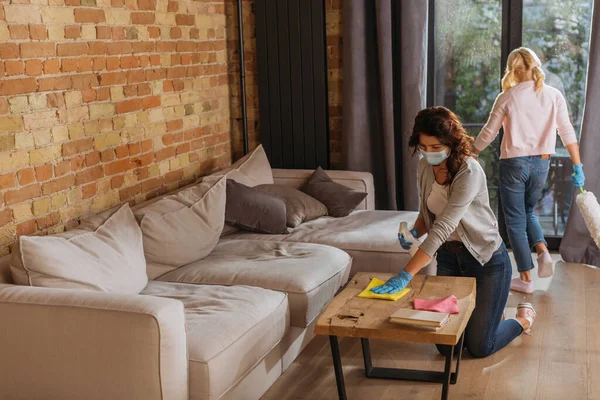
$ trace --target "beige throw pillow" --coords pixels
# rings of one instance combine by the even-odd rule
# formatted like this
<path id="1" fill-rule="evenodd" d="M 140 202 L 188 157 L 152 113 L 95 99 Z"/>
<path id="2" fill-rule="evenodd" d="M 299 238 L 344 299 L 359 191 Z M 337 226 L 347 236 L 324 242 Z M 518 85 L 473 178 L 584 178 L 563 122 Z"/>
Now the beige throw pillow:
<path id="1" fill-rule="evenodd" d="M 92 225 L 97 225 L 96 230 L 89 230 L 84 227 L 51 236 L 22 236 L 13 252 L 11 263 L 11 270 L 14 282 L 21 285 L 70 289 L 83 289 L 128 294 L 137 294 L 146 286 L 148 279 L 146 273 L 146 262 L 144 256 L 141 231 L 128 204 L 125 204 L 99 225 L 96 220 Z"/>
<path id="2" fill-rule="evenodd" d="M 295 228 L 304 222 L 309 221 L 327 215 L 327 207 L 319 201 L 295 188 L 289 186 L 273 184 L 274 185 L 260 185 L 253 188 L 261 192 L 269 194 L 277 197 L 283 200 L 286 206 L 286 214 L 287 226 L 291 228 Z"/>
<path id="3" fill-rule="evenodd" d="M 148 266 L 148 277 L 152 279 L 179 267 L 204 258 L 213 250 L 218 241 L 224 225 L 226 197 L 226 177 L 210 177 L 205 179 L 200 183 L 164 198 L 145 207 L 135 210 L 135 215 L 140 224 L 143 235 L 144 249 Z"/>

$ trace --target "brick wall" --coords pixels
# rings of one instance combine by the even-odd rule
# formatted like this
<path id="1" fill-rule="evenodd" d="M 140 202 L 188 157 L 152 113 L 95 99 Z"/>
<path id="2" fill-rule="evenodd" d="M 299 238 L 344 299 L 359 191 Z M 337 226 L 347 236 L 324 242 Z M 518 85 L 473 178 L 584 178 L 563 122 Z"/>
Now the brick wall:
<path id="1" fill-rule="evenodd" d="M 330 131 L 330 151 L 332 168 L 341 168 L 341 127 L 342 109 L 341 105 L 342 75 L 342 0 L 324 0 L 326 7 L 326 23 L 327 45 L 329 101 Z M 251 150 L 259 144 L 258 88 L 257 81 L 255 27 L 255 22 L 253 10 L 253 0 L 244 0 L 243 4 L 246 83 L 249 141 Z M 235 122 L 232 132 L 233 152 L 234 158 L 240 158 L 243 154 L 240 103 L 239 78 L 239 70 L 237 54 L 238 45 L 237 34 L 230 36 L 231 60 L 236 59 L 235 63 L 231 63 L 232 79 L 235 83 L 232 87 L 232 116 Z M 231 13 L 236 12 L 236 4 L 231 4 Z"/>
<path id="2" fill-rule="evenodd" d="M 236 109 L 235 98 L 230 98 L 230 90 L 237 90 L 233 65 L 229 60 L 236 49 L 228 49 L 228 37 L 235 36 L 235 5 L 233 1 L 141 0 L 10 0 L 0 0 L 0 255 L 6 254 L 18 235 L 61 231 L 79 218 L 127 201 L 138 203 L 192 181 L 199 176 L 229 164 L 231 160 L 231 108 Z"/>

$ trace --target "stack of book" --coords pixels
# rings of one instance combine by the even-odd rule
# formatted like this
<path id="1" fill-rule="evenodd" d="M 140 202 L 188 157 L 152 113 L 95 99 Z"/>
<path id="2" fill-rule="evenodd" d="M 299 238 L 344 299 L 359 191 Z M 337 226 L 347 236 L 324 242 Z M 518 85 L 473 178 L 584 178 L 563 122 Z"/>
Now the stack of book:
<path id="1" fill-rule="evenodd" d="M 450 318 L 450 314 L 444 313 L 406 309 L 399 309 L 390 316 L 390 322 L 396 323 L 428 330 L 439 330 L 449 323 Z"/>

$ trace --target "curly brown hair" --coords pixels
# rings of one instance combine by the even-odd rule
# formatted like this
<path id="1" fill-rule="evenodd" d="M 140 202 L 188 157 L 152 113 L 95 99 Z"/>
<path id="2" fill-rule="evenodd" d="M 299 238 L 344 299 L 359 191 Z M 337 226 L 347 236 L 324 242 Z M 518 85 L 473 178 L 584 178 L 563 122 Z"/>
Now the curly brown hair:
<path id="1" fill-rule="evenodd" d="M 413 154 L 418 151 L 420 143 L 420 133 L 437 138 L 442 144 L 450 148 L 450 153 L 447 160 L 448 177 L 444 184 L 450 184 L 454 178 L 465 159 L 474 155 L 471 150 L 474 139 L 465 130 L 456 114 L 444 107 L 440 106 L 433 106 L 420 111 L 415 118 L 411 136 L 409 139 L 409 146 L 414 149 Z"/>

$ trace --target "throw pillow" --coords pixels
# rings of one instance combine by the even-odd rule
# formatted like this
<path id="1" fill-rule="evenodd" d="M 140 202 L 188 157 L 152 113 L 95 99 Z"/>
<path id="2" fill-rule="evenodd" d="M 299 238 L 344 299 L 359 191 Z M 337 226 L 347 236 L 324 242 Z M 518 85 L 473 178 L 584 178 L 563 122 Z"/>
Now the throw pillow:
<path id="1" fill-rule="evenodd" d="M 309 221 L 318 218 L 327 214 L 327 208 L 323 203 L 293 187 L 282 185 L 272 184 L 274 185 L 259 185 L 254 188 L 261 192 L 276 196 L 284 201 L 286 206 L 286 212 L 287 226 L 291 228 L 295 228 L 305 221 Z"/>
<path id="2" fill-rule="evenodd" d="M 148 280 L 142 240 L 142 234 L 129 205 L 125 204 L 101 223 L 93 230 L 85 229 L 85 223 L 80 228 L 50 236 L 21 236 L 13 252 L 11 262 L 11 272 L 15 284 L 53 288 L 93 290 L 127 294 L 138 294 L 146 285 Z"/>
<path id="3" fill-rule="evenodd" d="M 152 279 L 179 267 L 204 258 L 213 250 L 219 239 L 224 223 L 226 187 L 226 177 L 205 179 L 200 183 L 171 195 L 165 197 L 140 209 L 136 209 L 134 213 L 140 224 L 143 235 L 144 250 L 148 264 L 148 275 Z"/>
<path id="4" fill-rule="evenodd" d="M 225 216 L 227 222 L 244 230 L 270 234 L 278 234 L 287 233 L 286 222 L 286 206 L 284 201 L 277 197 L 257 190 L 235 181 L 227 179 L 227 202 Z"/>
<path id="5" fill-rule="evenodd" d="M 367 195 L 367 193 L 355 191 L 343 185 L 334 182 L 325 172 L 320 166 L 313 173 L 306 183 L 302 186 L 301 191 L 323 203 L 327 208 L 329 216 L 336 217 L 344 217 L 350 214 L 364 199 Z"/>
<path id="6" fill-rule="evenodd" d="M 263 147 L 260 144 L 256 149 L 236 162 L 230 167 L 215 173 L 211 176 L 221 176 L 226 175 L 228 179 L 234 180 L 247 186 L 252 187 L 263 184 L 273 184 L 274 182 L 271 167 Z"/>

